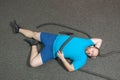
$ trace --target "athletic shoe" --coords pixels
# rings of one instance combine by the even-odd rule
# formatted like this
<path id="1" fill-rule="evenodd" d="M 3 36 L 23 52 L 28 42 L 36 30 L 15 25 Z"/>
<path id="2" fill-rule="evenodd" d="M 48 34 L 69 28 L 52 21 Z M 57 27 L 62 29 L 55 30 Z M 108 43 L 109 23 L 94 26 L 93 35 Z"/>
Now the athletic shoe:
<path id="1" fill-rule="evenodd" d="M 18 24 L 17 24 L 15 20 L 14 21 L 10 23 L 10 25 L 12 28 L 14 33 L 18 33 L 20 28 Z"/>
<path id="2" fill-rule="evenodd" d="M 35 45 L 37 45 L 39 42 L 33 39 L 24 39 L 30 46 Z"/>

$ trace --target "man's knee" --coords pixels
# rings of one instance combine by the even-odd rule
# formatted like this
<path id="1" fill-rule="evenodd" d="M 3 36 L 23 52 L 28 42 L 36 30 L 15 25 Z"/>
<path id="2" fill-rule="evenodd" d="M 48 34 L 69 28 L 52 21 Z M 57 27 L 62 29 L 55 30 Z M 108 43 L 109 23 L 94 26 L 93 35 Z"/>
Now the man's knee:
<path id="1" fill-rule="evenodd" d="M 39 60 L 37 56 L 35 59 L 34 57 L 34 59 L 30 61 L 30 66 L 33 67 L 37 67 L 42 65 L 42 61 L 40 61 L 40 58 Z"/>
<path id="2" fill-rule="evenodd" d="M 31 61 L 30 62 L 30 66 L 33 67 L 38 67 L 35 62 Z"/>
<path id="3" fill-rule="evenodd" d="M 33 38 L 39 41 L 40 41 L 40 36 L 41 32 L 33 32 Z"/>

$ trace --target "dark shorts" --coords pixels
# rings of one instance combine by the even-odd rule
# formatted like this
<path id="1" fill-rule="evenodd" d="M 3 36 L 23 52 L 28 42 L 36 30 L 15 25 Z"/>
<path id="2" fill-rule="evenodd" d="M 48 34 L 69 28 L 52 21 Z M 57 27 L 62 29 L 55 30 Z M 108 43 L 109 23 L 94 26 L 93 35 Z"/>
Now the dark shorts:
<path id="1" fill-rule="evenodd" d="M 41 32 L 40 39 L 40 40 L 44 45 L 44 46 L 40 53 L 41 53 L 42 62 L 45 63 L 50 60 L 54 59 L 53 54 L 53 48 L 54 40 L 55 40 L 57 36 L 58 35 L 49 33 L 43 32 Z"/>

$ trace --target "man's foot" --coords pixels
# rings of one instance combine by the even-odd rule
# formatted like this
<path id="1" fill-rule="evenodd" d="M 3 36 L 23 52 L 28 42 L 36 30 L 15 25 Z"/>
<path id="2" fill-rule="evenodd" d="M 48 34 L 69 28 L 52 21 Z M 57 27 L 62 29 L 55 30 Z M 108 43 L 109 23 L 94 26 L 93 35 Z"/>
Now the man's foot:
<path id="1" fill-rule="evenodd" d="M 15 19 L 13 22 L 10 22 L 10 26 L 12 27 L 14 33 L 18 33 L 20 28 L 20 26 L 16 23 Z"/>
<path id="2" fill-rule="evenodd" d="M 39 42 L 33 39 L 24 39 L 30 46 L 37 45 Z"/>

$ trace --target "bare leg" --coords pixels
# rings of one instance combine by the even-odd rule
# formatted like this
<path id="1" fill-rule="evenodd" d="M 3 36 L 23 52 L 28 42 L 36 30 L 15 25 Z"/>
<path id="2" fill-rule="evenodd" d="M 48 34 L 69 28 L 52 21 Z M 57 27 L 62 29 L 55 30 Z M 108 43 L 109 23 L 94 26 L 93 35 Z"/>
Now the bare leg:
<path id="1" fill-rule="evenodd" d="M 30 63 L 31 67 L 37 67 L 43 64 L 41 56 L 42 55 L 38 53 L 37 46 L 36 45 L 32 45 L 31 53 L 30 58 Z M 20 33 L 29 38 L 33 38 L 39 41 L 40 41 L 40 32 L 34 32 L 30 30 L 20 28 L 19 31 Z"/>
<path id="2" fill-rule="evenodd" d="M 43 64 L 41 57 L 42 56 L 38 53 L 37 48 L 37 47 L 38 46 L 34 45 L 32 47 L 30 59 L 30 65 L 33 67 L 37 67 Z"/>
<path id="3" fill-rule="evenodd" d="M 26 40 L 32 47 L 30 59 L 30 65 L 33 67 L 37 67 L 43 64 L 41 56 L 41 54 L 39 54 L 37 50 L 37 46 L 36 46 L 38 42 L 33 41 L 29 40 L 26 39 Z M 42 33 L 38 32 L 34 32 L 30 30 L 24 29 L 23 29 L 18 25 L 17 25 L 16 21 L 11 22 L 10 24 L 12 28 L 14 33 L 19 33 L 19 32 L 25 36 L 29 38 L 33 38 L 37 40 L 38 41 L 40 41 L 40 34 Z"/>
<path id="4" fill-rule="evenodd" d="M 40 41 L 40 36 L 41 32 L 34 32 L 30 30 L 20 28 L 19 31 L 20 33 L 29 38 L 33 38 L 37 40 L 38 41 Z"/>

